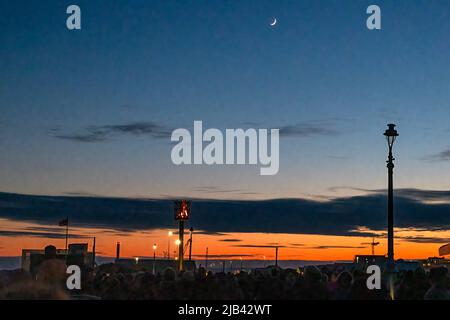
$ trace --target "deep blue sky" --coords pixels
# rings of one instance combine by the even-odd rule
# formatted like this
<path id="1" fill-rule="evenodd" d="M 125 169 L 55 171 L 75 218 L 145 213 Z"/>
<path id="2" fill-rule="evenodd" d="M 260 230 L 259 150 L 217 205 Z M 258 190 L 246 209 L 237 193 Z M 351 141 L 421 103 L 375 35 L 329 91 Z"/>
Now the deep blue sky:
<path id="1" fill-rule="evenodd" d="M 426 189 L 449 189 L 450 149 L 450 58 L 450 1 L 434 1 L 169 1 L 156 1 L 3 1 L 0 6 L 0 191 L 46 194 L 89 193 L 105 195 L 158 197 L 184 195 L 194 197 L 256 198 L 330 196 L 354 193 L 351 188 L 378 189 L 385 187 L 386 144 L 381 134 L 389 121 L 397 123 L 400 136 L 396 145 L 396 186 Z M 163 133 L 177 127 L 191 128 L 194 120 L 203 120 L 205 127 L 230 128 L 244 127 L 289 128 L 293 134 L 282 138 L 280 172 L 277 176 L 261 177 L 257 166 L 199 167 L 174 166 L 170 160 L 171 145 Z M 82 9 L 82 31 L 68 31 L 65 26 L 66 6 L 77 3 Z M 382 31 L 369 31 L 366 27 L 366 7 L 377 3 L 382 9 Z M 147 134 L 133 134 L 126 128 L 137 122 L 147 123 Z M 316 134 L 302 134 L 304 128 L 312 128 Z M 274 16 L 279 20 L 275 27 L 268 26 Z"/>

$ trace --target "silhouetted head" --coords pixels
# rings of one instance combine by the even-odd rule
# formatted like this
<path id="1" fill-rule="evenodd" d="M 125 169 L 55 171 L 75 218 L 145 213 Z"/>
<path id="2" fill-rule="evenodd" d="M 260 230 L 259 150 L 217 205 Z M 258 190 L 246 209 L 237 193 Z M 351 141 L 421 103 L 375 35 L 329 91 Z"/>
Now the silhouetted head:
<path id="1" fill-rule="evenodd" d="M 56 247 L 52 245 L 47 245 L 44 250 L 45 258 L 47 259 L 51 259 L 56 258 L 57 251 Z"/>
<path id="2" fill-rule="evenodd" d="M 320 270 L 315 266 L 307 266 L 306 268 L 305 266 L 304 276 L 305 280 L 312 282 L 318 282 L 322 280 L 322 274 Z"/>
<path id="3" fill-rule="evenodd" d="M 175 272 L 172 268 L 169 267 L 164 270 L 163 279 L 166 281 L 174 281 L 176 277 L 176 273 Z"/>
<path id="4" fill-rule="evenodd" d="M 339 287 L 344 288 L 350 288 L 350 287 L 352 283 L 353 279 L 352 275 L 348 272 L 346 271 L 344 271 L 340 273 L 337 278 L 337 282 L 339 286 Z"/>
<path id="5" fill-rule="evenodd" d="M 201 267 L 199 267 L 196 275 L 197 279 L 202 280 L 200 279 L 205 279 L 207 276 L 207 272 L 205 268 Z"/>
<path id="6" fill-rule="evenodd" d="M 430 271 L 430 282 L 433 284 L 439 285 L 443 285 L 445 286 L 447 284 L 448 270 L 446 267 L 438 267 L 436 268 L 432 268 Z"/>
<path id="7" fill-rule="evenodd" d="M 36 277 L 38 281 L 54 284 L 63 284 L 66 277 L 66 265 L 63 260 L 53 259 L 47 259 L 40 264 L 38 270 Z"/>

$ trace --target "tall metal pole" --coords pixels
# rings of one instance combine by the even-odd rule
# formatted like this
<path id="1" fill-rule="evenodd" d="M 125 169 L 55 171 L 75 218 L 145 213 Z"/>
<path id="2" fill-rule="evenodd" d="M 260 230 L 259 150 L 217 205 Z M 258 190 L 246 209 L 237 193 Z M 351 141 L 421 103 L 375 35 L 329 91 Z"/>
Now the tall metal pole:
<path id="1" fill-rule="evenodd" d="M 190 234 L 189 247 L 189 261 L 192 261 L 192 245 L 193 233 L 193 229 L 191 226 L 190 230 Z"/>
<path id="2" fill-rule="evenodd" d="M 275 262 L 275 266 L 278 266 L 278 246 L 276 246 Z"/>
<path id="3" fill-rule="evenodd" d="M 395 265 L 394 254 L 394 228 L 393 205 L 393 173 L 394 165 L 393 161 L 395 160 L 392 155 L 392 143 L 389 146 L 389 152 L 387 164 L 388 172 L 388 263 L 387 268 L 389 288 L 389 293 L 391 300 L 395 300 L 394 275 L 394 269 Z"/>
<path id="4" fill-rule="evenodd" d="M 156 252 L 156 244 L 154 244 L 153 247 L 153 268 L 152 272 L 153 270 L 153 275 L 155 275 L 155 268 Z"/>
<path id="5" fill-rule="evenodd" d="M 67 255 L 68 247 L 68 222 L 66 225 L 66 232 L 65 243 L 65 247 L 66 253 Z"/>
<path id="6" fill-rule="evenodd" d="M 389 147 L 389 154 L 387 163 L 388 173 L 388 264 L 389 272 L 392 272 L 394 268 L 394 227 L 393 206 L 393 173 L 394 165 L 393 161 L 394 159 L 392 155 L 392 147 Z"/>
<path id="7" fill-rule="evenodd" d="M 184 220 L 180 220 L 179 223 L 179 244 L 178 267 L 179 271 L 183 271 L 183 267 L 184 249 Z"/>
<path id="8" fill-rule="evenodd" d="M 394 272 L 395 268 L 394 247 L 394 228 L 393 205 L 393 178 L 394 160 L 392 153 L 392 147 L 395 141 L 397 136 L 399 136 L 398 132 L 395 129 L 396 125 L 392 123 L 388 124 L 388 129 L 383 133 L 386 138 L 388 143 L 389 151 L 387 163 L 388 173 L 388 250 L 387 273 L 389 284 L 390 297 L 393 301 L 395 292 L 394 287 Z"/>
<path id="9" fill-rule="evenodd" d="M 68 252 L 68 236 L 69 220 L 67 216 L 66 220 L 67 220 L 66 226 L 66 230 L 65 245 L 65 254 L 66 252 L 65 260 L 67 266 Z"/>
<path id="10" fill-rule="evenodd" d="M 116 247 L 116 260 L 120 259 L 120 242 L 117 242 Z"/>
<path id="11" fill-rule="evenodd" d="M 170 237 L 170 233 L 168 236 L 168 246 L 167 257 L 169 261 L 170 259 L 170 239 L 171 241 Z"/>

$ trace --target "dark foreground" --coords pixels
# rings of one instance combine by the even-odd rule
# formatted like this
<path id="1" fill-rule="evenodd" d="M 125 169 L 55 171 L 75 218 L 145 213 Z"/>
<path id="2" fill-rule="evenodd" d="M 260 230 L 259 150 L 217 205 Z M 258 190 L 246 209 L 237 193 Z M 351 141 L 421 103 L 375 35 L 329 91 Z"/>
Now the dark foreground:
<path id="1" fill-rule="evenodd" d="M 68 291 L 66 287 L 65 265 L 61 265 L 59 261 L 49 262 L 39 270 L 34 279 L 31 275 L 21 270 L 7 271 L 0 271 L 0 299 L 48 300 L 87 299 L 122 300 L 262 300 L 389 300 L 389 295 L 383 280 L 381 290 L 369 290 L 366 285 L 367 275 L 361 271 L 339 272 L 310 266 L 302 270 L 270 268 L 250 273 L 242 272 L 237 274 L 227 273 L 211 273 L 200 267 L 195 273 L 189 271 L 179 274 L 169 268 L 160 274 L 154 275 L 149 271 L 128 269 L 114 264 L 101 265 L 93 271 L 86 270 L 82 276 L 81 290 Z M 395 300 L 450 300 L 450 281 L 448 269 L 440 267 L 427 272 L 421 270 L 401 272 L 396 275 L 395 286 Z"/>

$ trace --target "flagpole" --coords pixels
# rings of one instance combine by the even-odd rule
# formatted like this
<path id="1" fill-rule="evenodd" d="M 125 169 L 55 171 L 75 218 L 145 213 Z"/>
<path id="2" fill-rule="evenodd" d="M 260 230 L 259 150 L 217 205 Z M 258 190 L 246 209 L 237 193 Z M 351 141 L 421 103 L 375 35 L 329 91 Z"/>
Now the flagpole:
<path id="1" fill-rule="evenodd" d="M 65 258 L 66 262 L 66 266 L 67 265 L 68 249 L 68 236 L 69 220 L 67 216 L 66 221 L 67 219 L 66 228 L 66 237 L 65 246 L 66 260 Z"/>

